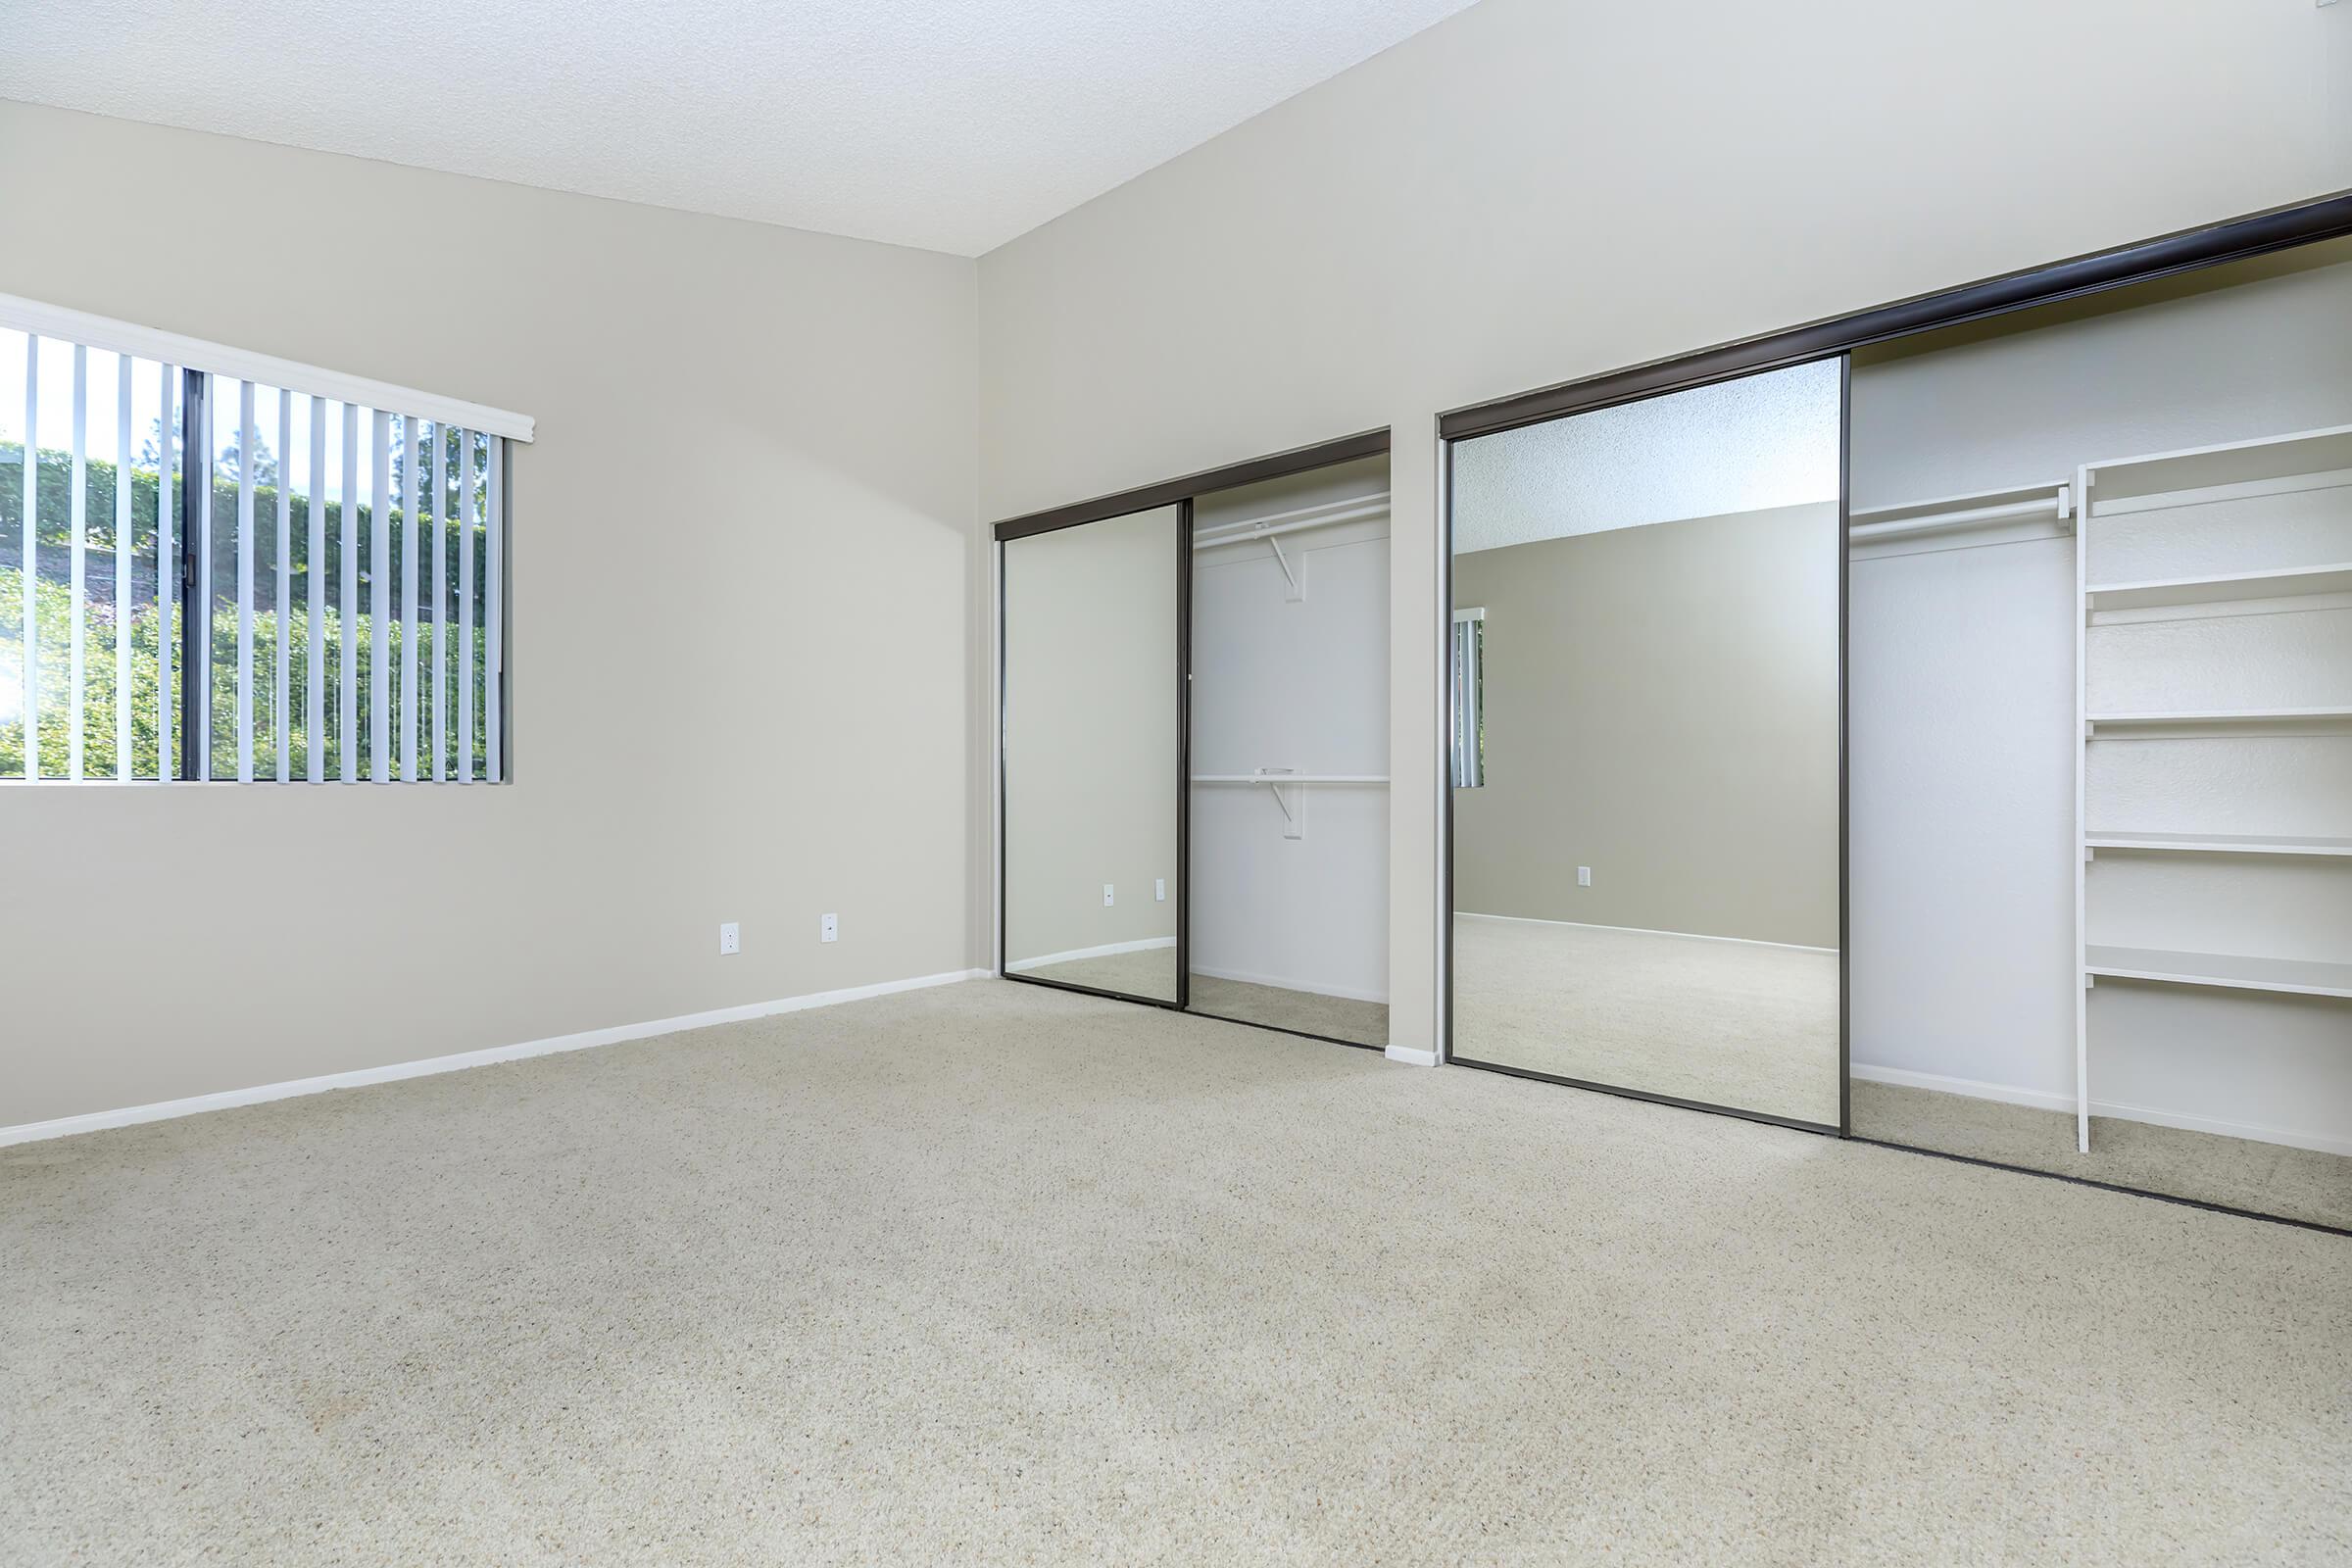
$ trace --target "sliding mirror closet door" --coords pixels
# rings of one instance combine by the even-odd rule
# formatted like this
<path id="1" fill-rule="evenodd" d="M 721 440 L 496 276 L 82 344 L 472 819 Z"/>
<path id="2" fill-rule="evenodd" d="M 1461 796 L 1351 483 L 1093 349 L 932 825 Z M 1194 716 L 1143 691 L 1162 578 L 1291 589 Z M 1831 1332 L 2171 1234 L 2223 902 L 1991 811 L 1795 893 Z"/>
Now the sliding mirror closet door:
<path id="1" fill-rule="evenodd" d="M 1852 1128 L 1855 1135 L 2352 1230 L 2352 242 L 2337 238 L 1855 351 L 1852 371 Z"/>
<path id="2" fill-rule="evenodd" d="M 1388 1036 L 1389 478 L 1386 454 L 1196 497 L 1193 532 L 1190 876 L 1190 1007 L 1196 1011 L 1358 1045 L 1385 1046 Z"/>
<path id="3" fill-rule="evenodd" d="M 1842 1121 L 1840 762 L 1842 363 L 1833 360 L 1562 417 L 1451 444 L 1452 1057 L 1479 1065 L 1828 1129 Z"/>
<path id="4" fill-rule="evenodd" d="M 1184 506 L 1177 505 L 1006 540 L 1003 547 L 1003 956 L 1007 975 L 1160 1003 L 1179 1003 L 1179 785 L 1180 687 L 1178 636 Z"/>

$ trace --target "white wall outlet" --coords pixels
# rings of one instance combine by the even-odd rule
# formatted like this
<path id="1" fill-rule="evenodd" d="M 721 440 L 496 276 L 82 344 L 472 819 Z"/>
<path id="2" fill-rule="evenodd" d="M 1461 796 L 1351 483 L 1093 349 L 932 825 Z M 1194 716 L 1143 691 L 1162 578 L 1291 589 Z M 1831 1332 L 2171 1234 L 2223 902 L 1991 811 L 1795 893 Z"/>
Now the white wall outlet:
<path id="1" fill-rule="evenodd" d="M 835 943 L 838 939 L 838 917 L 836 913 L 827 912 L 820 916 L 820 943 Z"/>
<path id="2" fill-rule="evenodd" d="M 1102 891 L 1102 905 L 1106 907 L 1114 906 L 1114 884 L 1104 884 Z"/>
<path id="3" fill-rule="evenodd" d="M 1166 882 L 1164 878 L 1155 879 L 1155 902 L 1164 902 L 1166 898 Z"/>
<path id="4" fill-rule="evenodd" d="M 719 924 L 718 953 L 722 956 L 734 955 L 740 952 L 740 941 L 739 926 L 737 922 L 727 922 Z"/>
<path id="5" fill-rule="evenodd" d="M 1577 871 L 1577 882 L 1580 887 L 1589 887 L 1592 886 L 1592 868 L 1588 866 L 1578 866 Z"/>

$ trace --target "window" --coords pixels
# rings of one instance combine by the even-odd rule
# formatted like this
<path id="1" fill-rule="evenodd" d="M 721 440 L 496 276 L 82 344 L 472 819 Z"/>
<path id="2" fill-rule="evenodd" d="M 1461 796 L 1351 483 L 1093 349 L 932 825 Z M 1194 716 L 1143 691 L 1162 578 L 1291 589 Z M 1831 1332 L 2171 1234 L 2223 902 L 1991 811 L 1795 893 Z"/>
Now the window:
<path id="1" fill-rule="evenodd" d="M 1484 609 L 1456 610 L 1452 615 L 1450 770 L 1453 787 L 1475 788 L 1484 786 L 1483 673 L 1483 642 Z"/>
<path id="2" fill-rule="evenodd" d="M 0 296 L 0 780 L 319 782 L 501 781 L 506 773 L 504 708 L 506 448 L 530 436 L 530 420 Z"/>

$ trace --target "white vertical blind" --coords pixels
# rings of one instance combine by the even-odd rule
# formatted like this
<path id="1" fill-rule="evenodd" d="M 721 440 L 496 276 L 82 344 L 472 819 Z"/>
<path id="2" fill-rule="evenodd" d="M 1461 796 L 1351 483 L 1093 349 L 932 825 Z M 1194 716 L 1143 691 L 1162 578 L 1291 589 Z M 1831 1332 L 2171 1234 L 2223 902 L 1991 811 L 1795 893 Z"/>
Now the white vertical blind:
<path id="1" fill-rule="evenodd" d="M 446 425 L 434 425 L 431 457 L 428 461 L 429 489 L 433 499 L 427 510 L 432 535 L 433 618 L 432 731 L 433 761 L 432 776 L 436 782 L 446 778 L 447 752 L 445 739 L 449 659 L 447 632 L 447 562 L 446 531 L 440 524 L 445 494 L 441 481 L 440 460 L 447 434 Z"/>
<path id="2" fill-rule="evenodd" d="M 324 689 L 325 683 L 325 592 L 327 560 L 325 457 L 327 420 L 325 399 L 314 396 L 309 399 L 310 417 L 306 471 L 307 559 L 308 608 L 306 649 L 306 776 L 310 783 L 323 782 L 325 775 Z"/>
<path id="3" fill-rule="evenodd" d="M 78 780 L 84 776 L 84 729 L 83 718 L 86 672 L 86 596 L 87 406 L 87 347 L 76 343 L 73 355 L 70 516 L 70 588 L 68 745 L 69 778 Z"/>
<path id="4" fill-rule="evenodd" d="M 173 537 L 172 504 L 174 436 L 177 371 L 172 365 L 159 365 L 159 451 L 156 504 L 157 569 L 157 752 L 159 779 L 176 778 L 174 739 L 176 706 L 172 699 L 172 675 L 176 640 L 173 627 L 173 607 L 177 599 L 177 557 Z"/>
<path id="5" fill-rule="evenodd" d="M 128 354 L 118 356 L 118 406 L 114 526 L 116 778 L 122 781 L 133 777 L 131 582 L 133 572 L 131 445 L 133 386 L 133 360 Z"/>
<path id="6" fill-rule="evenodd" d="M 420 720 L 417 699 L 418 690 L 417 601 L 420 574 L 421 502 L 424 492 L 421 470 L 420 419 L 409 415 L 403 420 L 406 448 L 405 473 L 408 487 L 405 508 L 401 575 L 404 620 L 403 627 L 400 693 L 401 721 L 401 777 L 405 783 L 416 779 L 416 751 Z"/>
<path id="7" fill-rule="evenodd" d="M 24 416 L 17 530 L 21 668 L 7 705 L 24 709 L 24 773 L 38 779 L 505 781 L 506 465 L 514 443 L 492 432 L 217 375 L 31 333 L 24 334 Z M 154 484 L 152 514 L 138 490 Z"/>
<path id="8" fill-rule="evenodd" d="M 23 712 L 24 716 L 24 776 L 30 780 L 41 776 L 39 742 L 38 642 L 36 610 L 38 479 L 38 335 L 25 333 L 24 423 L 21 528 L 22 646 Z"/>
<path id="9" fill-rule="evenodd" d="M 503 478 L 505 471 L 505 437 L 494 436 L 489 439 L 489 464 L 486 481 L 487 508 L 486 544 L 487 578 L 485 589 L 487 626 L 484 670 L 486 720 L 485 776 L 490 783 L 502 782 L 503 564 Z"/>
<path id="10" fill-rule="evenodd" d="M 358 580 L 360 572 L 358 518 L 360 411 L 356 405 L 342 404 L 342 479 L 339 516 L 340 611 L 336 636 L 339 669 L 338 719 L 336 731 L 341 780 L 358 782 L 359 750 L 357 732 Z"/>
<path id="11" fill-rule="evenodd" d="M 238 384 L 238 438 L 236 571 L 237 620 L 235 717 L 237 778 L 240 783 L 253 781 L 253 698 L 252 689 L 253 638 L 252 606 L 255 584 L 254 533 L 255 521 L 256 416 L 255 386 L 250 380 Z"/>
<path id="12" fill-rule="evenodd" d="M 391 415 L 380 409 L 373 412 L 371 448 L 372 460 L 369 568 L 369 778 L 376 783 L 390 781 L 388 695 L 391 652 L 390 631 L 390 471 Z"/>
<path id="13" fill-rule="evenodd" d="M 289 645 L 291 633 L 291 496 L 290 473 L 294 393 L 280 388 L 277 398 L 278 409 L 274 607 L 275 612 L 272 722 L 276 781 L 285 782 L 290 778 L 292 746 L 289 725 Z"/>
<path id="14" fill-rule="evenodd" d="M 182 616 L 194 626 L 193 637 L 209 652 L 212 646 L 213 555 L 208 543 L 214 538 L 212 470 L 215 451 L 215 397 L 202 398 L 197 429 L 183 433 L 182 462 L 188 467 L 198 500 L 197 515 L 183 519 L 184 535 L 198 567 L 195 592 L 182 608 Z M 189 742 L 199 761 L 195 776 L 207 780 L 213 778 L 213 744 L 212 682 L 197 669 L 183 669 L 182 678 L 194 691 L 189 719 L 193 734 Z"/>
<path id="15" fill-rule="evenodd" d="M 471 431 L 461 429 L 458 433 L 460 589 L 461 628 L 457 651 L 457 665 L 459 684 L 458 716 L 459 782 L 470 783 L 475 777 L 473 739 L 474 696 L 474 564 L 473 531 L 475 519 Z"/>

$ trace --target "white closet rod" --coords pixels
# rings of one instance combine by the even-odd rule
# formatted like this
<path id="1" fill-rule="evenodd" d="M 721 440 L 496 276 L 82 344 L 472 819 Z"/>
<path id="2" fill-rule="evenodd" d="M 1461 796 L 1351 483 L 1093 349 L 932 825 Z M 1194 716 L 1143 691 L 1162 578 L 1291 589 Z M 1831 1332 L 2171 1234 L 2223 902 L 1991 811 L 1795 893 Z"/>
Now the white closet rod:
<path id="1" fill-rule="evenodd" d="M 1281 513 L 1258 518 L 1219 524 L 1208 530 L 1195 534 L 1194 546 L 1196 550 L 1261 539 L 1281 534 L 1386 514 L 1390 509 L 1390 493 L 1383 493 Z"/>
<path id="2" fill-rule="evenodd" d="M 1849 526 L 1849 539 L 1857 541 L 1930 533 L 1964 527 L 1983 522 L 2044 516 L 2063 518 L 2069 514 L 2062 488 L 2048 496 L 2033 500 L 1965 509 L 1874 522 L 1856 522 Z M 1867 518 L 1875 512 L 1859 512 L 1853 515 Z M 1881 513 L 1910 509 L 1873 509 Z"/>

